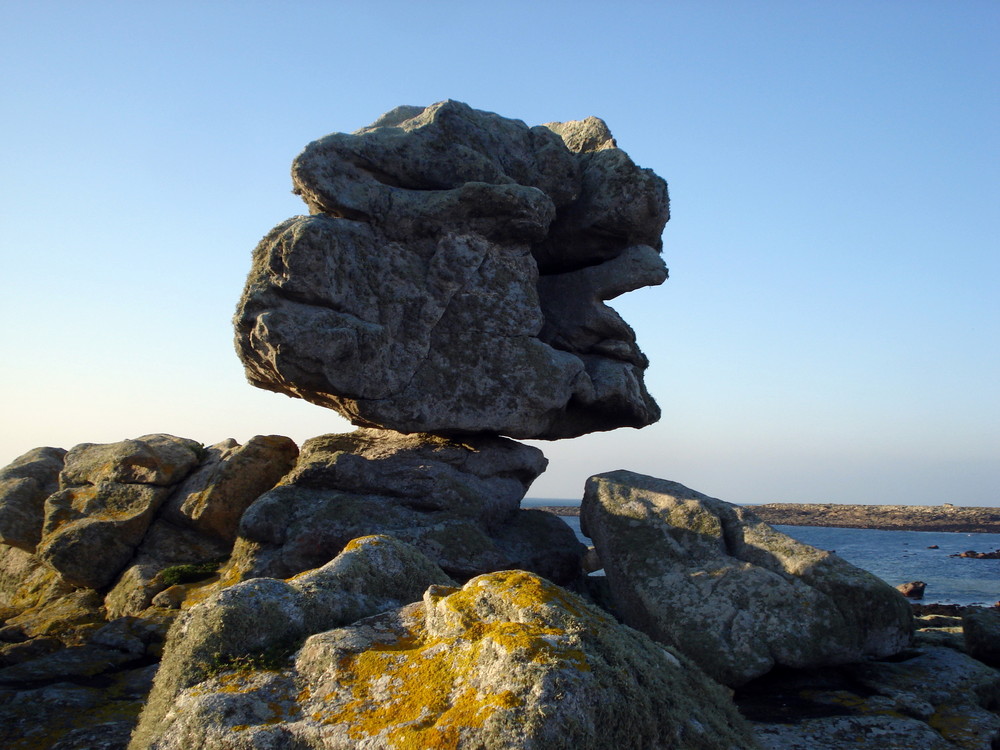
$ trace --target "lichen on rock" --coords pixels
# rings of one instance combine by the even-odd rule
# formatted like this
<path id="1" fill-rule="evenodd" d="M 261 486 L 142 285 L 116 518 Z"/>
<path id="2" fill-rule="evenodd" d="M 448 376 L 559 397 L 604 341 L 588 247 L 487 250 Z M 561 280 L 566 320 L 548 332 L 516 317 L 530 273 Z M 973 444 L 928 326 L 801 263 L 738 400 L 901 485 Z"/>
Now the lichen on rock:
<path id="1" fill-rule="evenodd" d="M 521 571 L 503 571 L 476 577 L 461 588 L 431 585 L 419 602 L 309 637 L 292 662 L 272 673 L 230 671 L 183 689 L 155 734 L 137 736 L 132 749 L 221 748 L 238 732 L 247 747 L 346 748 L 492 748 L 496 750 L 593 749 L 626 745 L 631 748 L 748 749 L 757 745 L 725 692 L 684 657 L 615 622 L 610 616 L 548 581 Z"/>

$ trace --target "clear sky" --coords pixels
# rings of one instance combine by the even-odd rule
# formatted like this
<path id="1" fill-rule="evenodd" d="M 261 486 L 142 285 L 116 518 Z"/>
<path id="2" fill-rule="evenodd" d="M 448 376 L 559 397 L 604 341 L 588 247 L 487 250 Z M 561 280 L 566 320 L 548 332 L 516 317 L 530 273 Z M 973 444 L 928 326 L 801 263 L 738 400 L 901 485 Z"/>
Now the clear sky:
<path id="1" fill-rule="evenodd" d="M 659 424 L 541 445 L 551 462 L 530 496 L 579 498 L 587 475 L 621 467 L 656 475 L 733 502 L 769 501 L 1000 505 L 1000 153 L 1000 4 L 992 0 L 795 0 L 635 2 L 276 2 L 17 2 L 0 2 L 0 255 L 3 260 L 0 466 L 33 446 L 115 441 L 158 431 L 209 442 L 278 432 L 297 440 L 350 427 L 329 410 L 248 386 L 232 345 L 231 317 L 257 241 L 277 222 L 306 210 L 290 190 L 289 165 L 306 143 L 329 132 L 356 130 L 398 104 L 426 105 L 449 97 L 532 124 L 600 115 L 633 159 L 669 180 L 673 215 L 663 237 L 670 281 L 612 303 L 634 327 L 651 364 L 646 381 L 664 411 Z"/>

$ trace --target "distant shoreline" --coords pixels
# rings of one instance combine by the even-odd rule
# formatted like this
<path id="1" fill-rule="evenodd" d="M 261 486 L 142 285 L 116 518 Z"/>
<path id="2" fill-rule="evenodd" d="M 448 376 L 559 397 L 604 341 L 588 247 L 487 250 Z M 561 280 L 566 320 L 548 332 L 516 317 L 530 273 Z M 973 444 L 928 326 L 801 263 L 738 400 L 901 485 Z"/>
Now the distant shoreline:
<path id="1" fill-rule="evenodd" d="M 1000 508 L 943 506 L 867 505 L 772 503 L 744 506 L 770 525 L 812 526 L 870 529 L 971 533 L 1000 533 Z M 561 516 L 579 516 L 579 506 L 540 506 L 533 507 Z"/>

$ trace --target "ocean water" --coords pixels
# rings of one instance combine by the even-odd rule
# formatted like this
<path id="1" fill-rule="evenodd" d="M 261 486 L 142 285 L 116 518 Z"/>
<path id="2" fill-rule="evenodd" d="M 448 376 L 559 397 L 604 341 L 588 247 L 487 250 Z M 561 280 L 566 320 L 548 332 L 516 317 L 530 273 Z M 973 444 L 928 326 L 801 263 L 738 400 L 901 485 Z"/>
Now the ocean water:
<path id="1" fill-rule="evenodd" d="M 1000 560 L 960 558 L 948 556 L 968 550 L 986 552 L 1000 549 L 1000 534 L 973 534 L 942 532 L 902 531 L 776 525 L 775 528 L 804 543 L 822 549 L 833 551 L 847 561 L 876 575 L 893 586 L 917 580 L 927 583 L 923 603 L 942 603 L 992 605 L 1000 601 Z M 575 500 L 547 500 L 526 499 L 522 506 L 555 505 L 575 506 L 580 502 Z M 563 516 L 564 520 L 584 543 L 591 543 L 580 531 L 579 518 Z"/>

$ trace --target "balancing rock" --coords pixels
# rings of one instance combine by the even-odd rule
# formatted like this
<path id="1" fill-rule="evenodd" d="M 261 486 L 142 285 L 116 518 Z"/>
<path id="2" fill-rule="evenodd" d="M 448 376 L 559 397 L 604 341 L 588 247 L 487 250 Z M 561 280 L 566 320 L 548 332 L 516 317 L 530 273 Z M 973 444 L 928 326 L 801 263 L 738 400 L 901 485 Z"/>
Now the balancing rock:
<path id="1" fill-rule="evenodd" d="M 639 168 L 617 146 L 603 122 L 595 118 L 533 127 L 450 100 L 426 108 L 400 107 L 353 134 L 334 133 L 308 145 L 292 166 L 293 183 L 312 213 L 282 222 L 259 243 L 235 319 L 237 349 L 251 384 L 334 409 L 358 425 L 407 432 L 458 434 L 492 433 L 518 438 L 556 439 L 625 426 L 640 427 L 656 421 L 661 413 L 642 382 L 647 363 L 629 326 L 604 302 L 627 291 L 664 282 L 668 272 L 659 256 L 661 231 L 669 216 L 667 184 L 649 170 Z"/>

